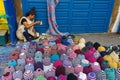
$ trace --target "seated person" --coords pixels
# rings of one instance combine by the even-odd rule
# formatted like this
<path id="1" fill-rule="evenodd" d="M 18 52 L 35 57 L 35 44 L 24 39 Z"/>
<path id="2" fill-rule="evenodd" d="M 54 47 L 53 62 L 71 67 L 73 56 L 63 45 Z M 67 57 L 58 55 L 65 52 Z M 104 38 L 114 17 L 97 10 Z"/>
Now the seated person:
<path id="1" fill-rule="evenodd" d="M 26 15 L 26 17 L 22 17 L 19 22 L 18 28 L 16 32 L 17 37 L 19 40 L 30 41 L 31 41 L 37 38 L 38 36 L 39 38 L 39 33 L 36 32 L 34 26 L 34 25 L 42 23 L 39 21 L 35 21 L 34 23 L 35 14 L 36 16 L 35 9 L 36 8 L 32 8 Z"/>

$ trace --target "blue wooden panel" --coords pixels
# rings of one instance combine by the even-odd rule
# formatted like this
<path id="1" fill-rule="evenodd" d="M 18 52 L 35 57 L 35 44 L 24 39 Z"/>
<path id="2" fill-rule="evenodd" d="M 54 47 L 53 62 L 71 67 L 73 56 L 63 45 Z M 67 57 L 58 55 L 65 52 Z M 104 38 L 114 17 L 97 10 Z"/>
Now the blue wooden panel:
<path id="1" fill-rule="evenodd" d="M 108 30 L 108 28 L 113 7 L 114 5 L 114 0 L 58 0 L 60 1 L 58 5 L 56 7 L 56 17 L 59 28 L 58 29 L 62 32 L 68 32 L 77 34 L 80 33 L 92 33 L 107 32 Z M 24 14 L 32 7 L 36 7 L 37 15 L 35 20 L 41 20 L 43 21 L 43 25 L 42 26 L 38 25 L 35 26 L 36 30 L 41 33 L 42 32 L 46 32 L 47 28 L 48 30 L 47 9 L 47 4 L 46 0 L 22 0 L 23 10 Z"/>

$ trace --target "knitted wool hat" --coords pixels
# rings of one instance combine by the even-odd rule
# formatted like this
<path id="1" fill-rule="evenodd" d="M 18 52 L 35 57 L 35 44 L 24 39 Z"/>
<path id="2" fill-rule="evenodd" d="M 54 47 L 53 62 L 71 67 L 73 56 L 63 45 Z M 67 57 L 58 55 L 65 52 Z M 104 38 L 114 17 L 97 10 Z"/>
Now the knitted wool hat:
<path id="1" fill-rule="evenodd" d="M 103 57 L 108 54 L 107 53 L 106 51 L 102 51 L 101 53 L 100 51 L 100 55 Z"/>
<path id="2" fill-rule="evenodd" d="M 80 65 L 84 66 L 82 67 L 89 66 L 89 61 L 85 59 L 82 59 L 80 63 Z"/>
<path id="3" fill-rule="evenodd" d="M 96 42 L 95 42 L 93 46 L 94 46 L 96 50 L 97 50 L 100 45 L 100 43 Z"/>
<path id="4" fill-rule="evenodd" d="M 44 53 L 44 49 L 42 48 L 37 48 L 37 51 L 39 51 L 43 53 Z"/>
<path id="5" fill-rule="evenodd" d="M 62 66 L 62 61 L 60 60 L 56 60 L 53 64 L 53 65 L 56 69 L 58 66 Z"/>
<path id="6" fill-rule="evenodd" d="M 10 60 L 15 60 L 13 59 L 17 60 L 19 58 L 19 54 L 13 53 L 10 55 Z"/>
<path id="7" fill-rule="evenodd" d="M 25 59 L 23 57 L 22 59 L 18 59 L 17 61 L 18 65 L 22 64 L 20 65 L 25 65 L 26 63 Z"/>
<path id="8" fill-rule="evenodd" d="M 67 75 L 71 73 L 74 73 L 74 68 L 71 66 L 67 66 L 69 67 L 65 67 L 65 71 Z"/>
<path id="9" fill-rule="evenodd" d="M 59 75 L 57 79 L 58 80 L 67 80 L 67 77 L 64 75 Z"/>
<path id="10" fill-rule="evenodd" d="M 48 80 L 56 80 L 56 78 L 52 76 L 51 76 L 46 79 Z"/>
<path id="11" fill-rule="evenodd" d="M 80 46 L 76 45 L 72 47 L 74 48 L 73 49 L 74 51 L 79 49 L 79 47 Z"/>
<path id="12" fill-rule="evenodd" d="M 88 80 L 96 80 L 96 74 L 94 72 L 90 72 L 89 74 L 88 72 Z"/>
<path id="13" fill-rule="evenodd" d="M 70 60 L 72 60 L 77 57 L 77 54 L 73 52 L 68 55 Z"/>
<path id="14" fill-rule="evenodd" d="M 83 53 L 84 53 L 90 50 L 89 49 L 88 47 L 83 47 L 81 51 Z"/>
<path id="15" fill-rule="evenodd" d="M 111 68 L 115 68 L 116 70 L 117 66 L 117 63 L 113 61 L 109 61 L 108 63 Z"/>
<path id="16" fill-rule="evenodd" d="M 14 79 L 18 78 L 22 80 L 23 76 L 23 74 L 21 70 L 13 72 L 13 79 Z"/>
<path id="17" fill-rule="evenodd" d="M 110 61 L 112 61 L 112 57 L 109 55 L 105 55 L 103 58 L 104 60 L 112 62 Z"/>
<path id="18" fill-rule="evenodd" d="M 4 73 L 9 72 L 13 73 L 15 70 L 13 66 L 7 66 L 6 68 L 5 66 Z"/>
<path id="19" fill-rule="evenodd" d="M 103 46 L 99 46 L 97 50 L 99 51 L 97 52 L 101 52 L 106 51 L 105 47 Z"/>
<path id="20" fill-rule="evenodd" d="M 93 42 L 89 41 L 85 43 L 85 46 L 89 48 L 92 48 L 93 46 Z"/>
<path id="21" fill-rule="evenodd" d="M 54 69 L 50 69 L 46 72 L 45 73 L 45 77 L 47 78 L 53 76 L 51 77 L 55 77 L 55 70 Z"/>
<path id="22" fill-rule="evenodd" d="M 72 66 L 72 62 L 68 59 L 67 59 L 63 61 L 63 66 L 65 67 Z"/>
<path id="23" fill-rule="evenodd" d="M 72 48 L 68 48 L 66 53 L 69 57 L 69 54 L 74 52 Z"/>
<path id="24" fill-rule="evenodd" d="M 50 65 L 51 61 L 52 60 L 48 57 L 44 57 L 43 60 L 43 64 L 46 66 Z"/>
<path id="25" fill-rule="evenodd" d="M 35 71 L 39 68 L 41 68 L 43 71 L 43 63 L 42 62 L 38 62 L 34 64 L 34 67 Z"/>
<path id="26" fill-rule="evenodd" d="M 109 66 L 109 65 L 107 61 L 103 61 L 101 64 L 101 69 L 103 70 L 110 67 Z"/>
<path id="27" fill-rule="evenodd" d="M 2 80 L 12 80 L 12 73 L 10 72 L 5 72 L 7 73 L 3 73 L 2 78 Z"/>
<path id="28" fill-rule="evenodd" d="M 115 80 L 115 73 L 114 68 L 106 68 L 105 70 L 106 76 L 108 80 Z"/>
<path id="29" fill-rule="evenodd" d="M 118 68 L 120 68 L 120 62 L 117 62 Z"/>
<path id="30" fill-rule="evenodd" d="M 97 80 L 107 80 L 106 77 L 106 73 L 102 70 L 100 70 L 96 72 L 96 76 Z"/>
<path id="31" fill-rule="evenodd" d="M 24 71 L 24 65 L 20 65 L 22 64 L 18 65 L 15 67 L 16 71 L 21 70 L 23 73 Z"/>
<path id="32" fill-rule="evenodd" d="M 88 73 L 92 72 L 92 70 L 91 66 L 87 66 L 83 68 L 83 73 L 89 74 Z"/>
<path id="33" fill-rule="evenodd" d="M 51 50 L 50 46 L 46 45 L 44 47 L 44 53 L 48 52 L 49 54 L 51 51 Z"/>
<path id="34" fill-rule="evenodd" d="M 100 56 L 97 60 L 97 62 L 101 64 L 104 60 L 102 56 Z"/>
<path id="35" fill-rule="evenodd" d="M 26 59 L 26 53 L 20 53 L 19 55 L 19 59 L 20 58 Z"/>
<path id="36" fill-rule="evenodd" d="M 117 76 L 115 76 L 117 80 L 119 80 L 120 78 L 120 68 L 116 68 L 118 69 L 115 69 L 115 75 Z"/>
<path id="37" fill-rule="evenodd" d="M 34 73 L 34 77 L 37 78 L 39 76 L 44 76 L 44 71 L 40 68 L 38 68 Z"/>
<path id="38" fill-rule="evenodd" d="M 99 52 L 96 50 L 96 52 L 94 52 L 93 56 L 97 59 L 101 56 Z"/>
<path id="39" fill-rule="evenodd" d="M 115 62 L 119 62 L 119 58 L 118 54 L 117 54 L 113 51 L 114 52 L 110 53 L 110 55 L 113 61 Z"/>
<path id="40" fill-rule="evenodd" d="M 81 72 L 80 71 L 78 78 L 78 80 L 87 80 L 87 75 L 85 73 Z"/>
<path id="41" fill-rule="evenodd" d="M 80 50 L 83 50 L 81 49 L 85 47 L 85 44 L 83 43 L 79 43 L 78 45 Z"/>
<path id="42" fill-rule="evenodd" d="M 53 63 L 57 60 L 59 60 L 59 55 L 58 54 L 54 54 L 50 57 L 51 59 L 52 64 Z"/>
<path id="43" fill-rule="evenodd" d="M 28 64 L 26 64 L 25 67 L 25 71 L 29 70 L 33 72 L 34 72 L 34 65 L 30 63 Z"/>
<path id="44" fill-rule="evenodd" d="M 97 72 L 97 71 L 101 70 L 100 64 L 97 62 L 93 62 L 95 63 L 91 63 L 92 70 L 93 72 Z"/>
<path id="45" fill-rule="evenodd" d="M 68 57 L 66 54 L 62 54 L 60 57 L 60 60 L 63 61 L 69 58 Z"/>
<path id="46" fill-rule="evenodd" d="M 34 80 L 45 80 L 47 79 L 43 76 L 39 76 Z"/>
<path id="47" fill-rule="evenodd" d="M 17 61 L 15 60 L 11 60 L 8 62 L 8 66 L 12 66 L 16 67 L 17 65 Z"/>
<path id="48" fill-rule="evenodd" d="M 51 62 L 51 64 L 46 66 L 46 65 L 43 66 L 44 70 L 44 72 L 46 72 L 50 69 L 53 69 L 53 64 Z"/>
<path id="49" fill-rule="evenodd" d="M 41 63 L 42 59 L 42 53 L 39 51 L 38 50 L 35 54 L 34 61 L 35 59 L 35 63 L 36 62 L 40 61 Z"/>
<path id="50" fill-rule="evenodd" d="M 80 59 L 78 58 L 74 58 L 72 61 L 73 66 L 75 66 L 79 64 L 80 64 Z"/>
<path id="51" fill-rule="evenodd" d="M 33 75 L 32 71 L 28 70 L 24 72 L 24 79 L 27 80 L 33 80 Z"/>
<path id="52" fill-rule="evenodd" d="M 66 52 L 66 49 L 68 47 L 60 43 L 58 45 L 57 43 L 58 49 L 58 51 L 62 50 L 62 51 Z"/>
<path id="53" fill-rule="evenodd" d="M 80 60 L 85 59 L 85 56 L 82 54 L 80 54 L 76 57 L 80 59 Z"/>
<path id="54" fill-rule="evenodd" d="M 90 57 L 86 59 L 88 60 L 88 61 L 92 63 L 96 62 L 96 58 L 92 57 Z"/>
<path id="55" fill-rule="evenodd" d="M 30 57 L 34 57 L 34 53 L 36 52 L 36 49 L 30 48 L 28 50 L 27 57 L 29 58 Z"/>
<path id="56" fill-rule="evenodd" d="M 34 64 L 34 59 L 31 57 L 26 59 L 26 63 L 29 64 L 29 63 Z"/>
<path id="57" fill-rule="evenodd" d="M 80 49 L 78 49 L 74 51 L 76 54 L 81 54 L 82 53 Z"/>
<path id="58" fill-rule="evenodd" d="M 78 66 L 77 64 L 74 68 L 75 73 L 78 74 L 81 72 L 83 72 L 83 67 L 82 66 L 78 64 Z"/>
<path id="59" fill-rule="evenodd" d="M 56 44 L 61 43 L 61 38 L 58 38 L 55 40 Z"/>
<path id="60" fill-rule="evenodd" d="M 73 40 L 75 44 L 78 44 L 79 43 L 79 39 L 78 38 L 74 38 Z"/>
<path id="61" fill-rule="evenodd" d="M 57 77 L 61 75 L 65 75 L 65 67 L 63 66 L 58 66 L 56 69 L 55 73 Z"/>
<path id="62" fill-rule="evenodd" d="M 67 80 L 78 80 L 76 75 L 75 75 L 72 73 L 71 73 L 67 75 Z"/>
<path id="63" fill-rule="evenodd" d="M 86 41 L 84 38 L 80 38 L 79 41 L 79 43 L 84 43 L 85 45 Z"/>

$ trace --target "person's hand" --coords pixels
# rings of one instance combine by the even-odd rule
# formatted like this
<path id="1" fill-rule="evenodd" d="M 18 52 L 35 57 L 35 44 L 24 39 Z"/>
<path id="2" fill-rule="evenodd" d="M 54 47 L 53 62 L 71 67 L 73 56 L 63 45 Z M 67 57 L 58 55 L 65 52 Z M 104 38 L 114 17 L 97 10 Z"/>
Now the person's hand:
<path id="1" fill-rule="evenodd" d="M 36 21 L 35 24 L 40 24 L 40 21 Z"/>

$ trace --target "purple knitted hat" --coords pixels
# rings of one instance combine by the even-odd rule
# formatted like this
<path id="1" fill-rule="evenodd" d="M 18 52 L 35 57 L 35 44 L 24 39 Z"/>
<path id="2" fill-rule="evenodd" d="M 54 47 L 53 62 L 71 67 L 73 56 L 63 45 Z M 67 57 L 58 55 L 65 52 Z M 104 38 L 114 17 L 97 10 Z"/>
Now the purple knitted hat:
<path id="1" fill-rule="evenodd" d="M 72 62 L 68 59 L 67 59 L 63 61 L 63 66 L 65 67 L 72 66 Z"/>
<path id="2" fill-rule="evenodd" d="M 43 71 L 43 63 L 42 62 L 38 62 L 34 64 L 34 67 L 35 71 L 39 68 L 41 68 Z"/>
<path id="3" fill-rule="evenodd" d="M 68 56 L 66 54 L 62 54 L 60 57 L 60 60 L 63 61 L 66 59 L 68 59 Z"/>

